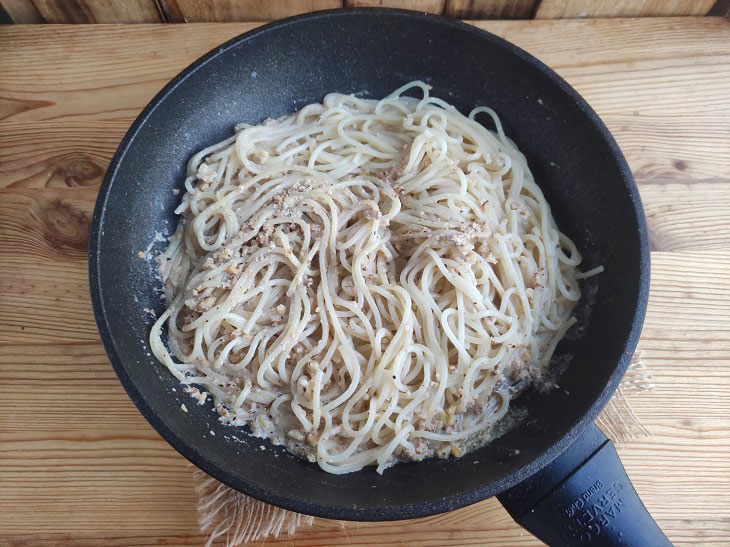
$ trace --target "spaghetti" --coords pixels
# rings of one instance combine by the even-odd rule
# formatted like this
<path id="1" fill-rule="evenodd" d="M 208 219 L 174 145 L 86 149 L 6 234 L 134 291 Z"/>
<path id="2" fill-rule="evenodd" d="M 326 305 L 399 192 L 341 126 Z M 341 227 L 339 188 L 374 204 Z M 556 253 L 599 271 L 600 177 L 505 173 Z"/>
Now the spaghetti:
<path id="1" fill-rule="evenodd" d="M 168 306 L 149 335 L 153 353 L 201 403 L 210 395 L 223 422 L 233 425 L 249 425 L 255 435 L 269 438 L 332 473 L 347 473 L 375 464 L 379 472 L 399 461 L 460 455 L 493 439 L 512 399 L 531 382 L 542 380 L 558 341 L 573 324 L 572 310 L 581 293 L 578 284 L 580 255 L 572 241 L 560 232 L 523 156 L 503 130 L 495 111 L 479 106 L 467 116 L 429 93 L 429 85 L 413 81 L 378 102 L 336 93 L 291 115 L 257 125 L 240 124 L 233 137 L 199 152 L 189 162 L 179 226 L 159 261 Z M 497 127 L 493 133 L 475 120 L 483 116 Z M 166 324 L 170 353 L 161 339 Z M 422 92 L 422 98 L 406 97 L 408 90 Z"/>

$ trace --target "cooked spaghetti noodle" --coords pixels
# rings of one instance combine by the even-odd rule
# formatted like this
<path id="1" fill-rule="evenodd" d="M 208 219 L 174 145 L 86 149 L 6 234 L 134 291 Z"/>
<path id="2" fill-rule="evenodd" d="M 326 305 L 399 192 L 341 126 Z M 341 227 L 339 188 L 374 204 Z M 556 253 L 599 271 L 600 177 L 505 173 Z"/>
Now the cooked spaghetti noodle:
<path id="1" fill-rule="evenodd" d="M 375 464 L 379 472 L 398 461 L 457 456 L 492 439 L 513 398 L 532 381 L 542 380 L 557 343 L 574 322 L 572 310 L 580 295 L 578 283 L 580 255 L 572 241 L 560 233 L 523 156 L 504 133 L 497 114 L 482 106 L 465 116 L 440 99 L 428 95 L 430 86 L 413 81 L 378 102 L 334 93 L 292 115 L 257 125 L 240 124 L 231 138 L 199 152 L 190 160 L 177 230 L 159 259 L 168 307 L 151 330 L 150 343 L 155 355 L 201 403 L 210 395 L 224 423 L 250 426 L 255 435 L 270 438 L 333 473 L 347 473 Z M 476 121 L 482 117 L 497 127 L 494 133 Z M 160 336 L 166 323 L 170 353 Z M 403 96 L 406 91 L 423 92 L 420 99 Z"/>

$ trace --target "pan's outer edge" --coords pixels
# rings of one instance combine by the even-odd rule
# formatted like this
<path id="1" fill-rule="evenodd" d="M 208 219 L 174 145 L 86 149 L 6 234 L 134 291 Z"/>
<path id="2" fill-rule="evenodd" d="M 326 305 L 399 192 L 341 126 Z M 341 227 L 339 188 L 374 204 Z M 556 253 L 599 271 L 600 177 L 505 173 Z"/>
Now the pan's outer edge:
<path id="1" fill-rule="evenodd" d="M 629 364 L 638 341 L 646 311 L 649 293 L 650 251 L 647 225 L 638 189 L 628 165 L 615 140 L 593 109 L 568 83 L 538 59 L 507 41 L 486 31 L 459 21 L 449 20 L 435 15 L 398 9 L 378 8 L 355 8 L 322 11 L 295 16 L 262 26 L 236 37 L 208 52 L 173 78 L 141 112 L 123 138 L 110 163 L 99 191 L 92 220 L 89 248 L 89 282 L 93 312 L 105 350 L 122 385 L 141 413 L 166 441 L 187 459 L 213 477 L 250 496 L 286 509 L 323 518 L 370 521 L 407 519 L 427 516 L 460 508 L 497 494 L 524 480 L 552 461 L 574 441 L 597 417 L 617 388 Z M 184 80 L 211 60 L 243 41 L 304 20 L 350 16 L 359 14 L 381 14 L 425 20 L 458 28 L 499 45 L 532 65 L 575 101 L 608 145 L 613 159 L 619 167 L 634 205 L 632 212 L 638 224 L 640 244 L 640 283 L 633 322 L 621 357 L 604 389 L 588 410 L 569 430 L 541 455 L 503 478 L 472 490 L 445 497 L 434 496 L 433 502 L 372 508 L 323 504 L 280 496 L 234 477 L 225 469 L 216 465 L 201 452 L 183 442 L 159 417 L 146 402 L 128 376 L 115 349 L 107 326 L 100 282 L 100 239 L 103 233 L 104 216 L 109 192 L 119 166 L 136 135 L 159 104 Z"/>

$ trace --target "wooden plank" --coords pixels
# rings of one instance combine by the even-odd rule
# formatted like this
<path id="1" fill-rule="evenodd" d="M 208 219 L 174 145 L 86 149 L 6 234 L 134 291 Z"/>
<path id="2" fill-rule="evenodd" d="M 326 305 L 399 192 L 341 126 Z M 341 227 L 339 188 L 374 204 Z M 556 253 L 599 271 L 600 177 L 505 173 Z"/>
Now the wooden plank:
<path id="1" fill-rule="evenodd" d="M 342 0 L 160 0 L 168 20 L 174 22 L 222 22 L 245 21 L 263 21 L 274 20 L 311 11 L 337 8 L 342 7 Z"/>
<path id="2" fill-rule="evenodd" d="M 730 201 L 730 179 L 685 180 L 681 179 L 660 179 L 642 180 L 640 184 L 642 197 L 650 229 L 650 241 L 653 250 L 667 251 L 721 249 L 726 248 L 726 242 L 730 241 L 730 209 L 727 205 Z"/>
<path id="3" fill-rule="evenodd" d="M 4 389 L 0 411 L 0 545 L 200 545 L 191 467 L 145 423 L 118 383 L 99 343 L 88 298 L 85 250 L 90 216 L 102 173 L 131 120 L 162 85 L 196 57 L 255 24 L 181 25 L 0 27 L 0 241 L 0 381 Z M 730 444 L 730 325 L 730 116 L 723 93 L 730 81 L 730 21 L 706 18 L 637 20 L 499 21 L 478 24 L 535 53 L 580 90 L 610 127 L 635 170 L 648 217 L 653 249 L 650 303 L 640 348 L 657 386 L 653 393 L 630 399 L 636 412 L 653 436 L 618 448 L 639 493 L 672 541 L 678 544 L 723 544 L 730 535 L 730 521 L 718 507 L 730 507 L 730 458 L 726 449 Z M 284 545 L 539 545 L 537 541 L 515 525 L 494 499 L 445 515 L 398 523 L 346 523 L 316 519 L 313 527 L 267 542 Z"/>
<path id="4" fill-rule="evenodd" d="M 671 16 L 690 16 L 707 15 L 715 3 L 715 0 L 578 0 L 542 0 L 535 15 L 536 19 L 600 18 L 607 17 L 648 17 Z"/>
<path id="5" fill-rule="evenodd" d="M 444 11 L 446 0 L 344 0 L 345 7 L 384 7 L 399 8 L 438 14 L 442 14 Z"/>
<path id="6" fill-rule="evenodd" d="M 72 1 L 62 0 L 31 0 L 33 4 L 45 22 L 50 23 L 157 23 L 163 21 L 155 0 L 76 0 Z"/>
<path id="7" fill-rule="evenodd" d="M 685 19 L 680 23 L 673 18 L 647 18 L 638 20 L 620 19 L 545 21 L 537 25 L 517 20 L 478 24 L 510 40 L 538 57 L 575 87 L 598 112 L 617 140 L 638 180 L 730 178 L 730 166 L 725 159 L 730 141 L 730 105 L 725 98 L 730 82 L 730 23 L 722 18 L 701 18 Z M 676 40 L 681 30 L 682 40 Z"/>
<path id="8" fill-rule="evenodd" d="M 43 18 L 33 4 L 31 0 L 0 0 L 0 5 L 5 11 L 13 22 L 17 24 L 31 24 L 44 22 Z"/>
<path id="9" fill-rule="evenodd" d="M 63 0 L 0 0 L 0 4 L 15 23 L 147 23 L 165 20 L 173 22 L 207 22 L 260 21 L 273 20 L 309 11 L 338 8 L 344 4 L 349 7 L 395 7 L 435 13 L 464 19 L 528 19 L 534 16 L 541 19 L 592 17 L 624 17 L 702 15 L 710 13 L 724 15 L 730 14 L 722 0 L 566 0 L 322 0 L 77 0 L 70 2 Z"/>
<path id="10" fill-rule="evenodd" d="M 447 0 L 444 14 L 455 18 L 476 20 L 480 19 L 532 19 L 541 0 Z"/>

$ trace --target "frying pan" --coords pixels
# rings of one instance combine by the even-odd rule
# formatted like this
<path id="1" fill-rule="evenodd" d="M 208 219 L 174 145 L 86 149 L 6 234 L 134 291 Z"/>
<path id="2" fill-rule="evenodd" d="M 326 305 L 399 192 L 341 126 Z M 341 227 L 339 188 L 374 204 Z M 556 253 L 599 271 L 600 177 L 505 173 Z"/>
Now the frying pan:
<path id="1" fill-rule="evenodd" d="M 212 476 L 246 494 L 287 509 L 320 517 L 354 520 L 397 520 L 450 511 L 496 494 L 515 519 L 547 543 L 654 544 L 668 543 L 637 497 L 609 440 L 592 424 L 621 381 L 637 343 L 648 299 L 649 251 L 646 223 L 639 196 L 626 161 L 605 126 L 578 93 L 545 65 L 513 45 L 493 35 L 464 24 L 414 12 L 378 9 L 320 12 L 291 18 L 253 30 L 216 48 L 176 76 L 141 113 L 120 144 L 101 187 L 92 223 L 89 263 L 91 294 L 100 334 L 111 363 L 132 400 L 155 429 L 185 457 Z M 200 406 L 182 392 L 180 384 L 152 357 L 146 340 L 154 317 L 165 309 L 152 256 L 163 249 L 178 220 L 172 213 L 180 199 L 186 162 L 193 153 L 230 135 L 237 122 L 255 123 L 292 112 L 334 91 L 379 98 L 414 78 L 433 84 L 433 93 L 465 112 L 477 105 L 489 105 L 501 116 L 506 132 L 524 152 L 560 226 L 584 254 L 584 269 L 603 264 L 606 271 L 583 284 L 585 295 L 576 312 L 581 326 L 559 345 L 554 363 L 559 388 L 527 391 L 514 402 L 515 411 L 526 416 L 518 426 L 485 447 L 456 459 L 400 464 L 379 475 L 371 468 L 345 475 L 332 475 L 241 429 L 219 424 L 209 402 Z"/>

